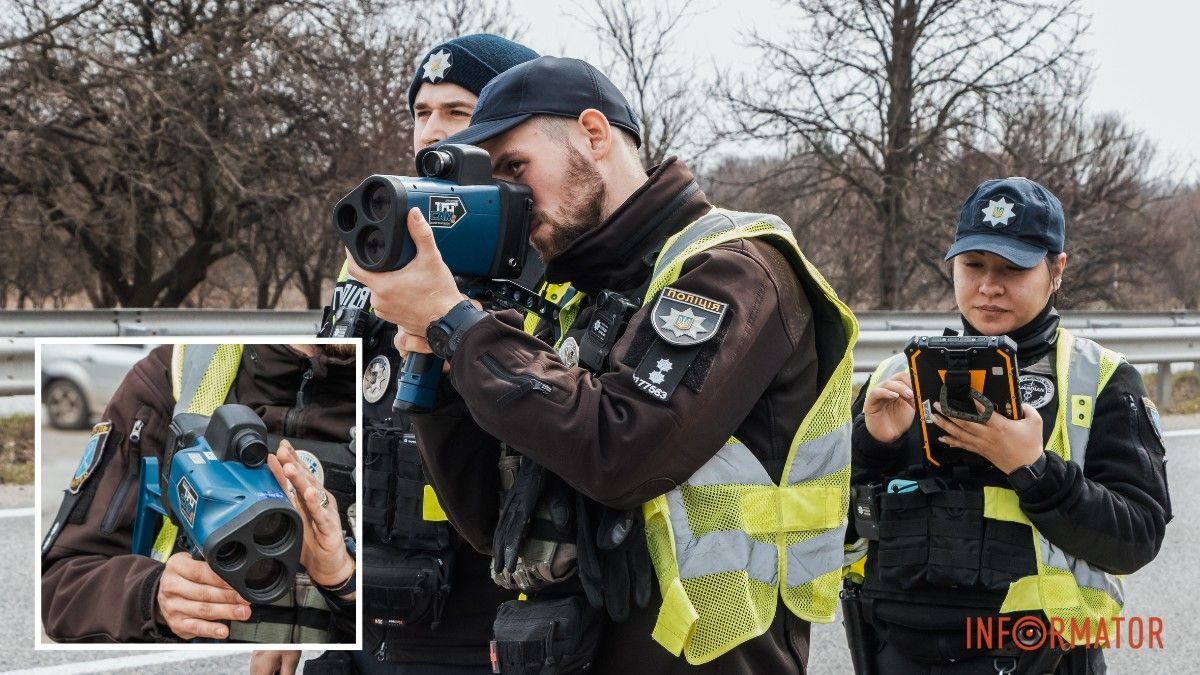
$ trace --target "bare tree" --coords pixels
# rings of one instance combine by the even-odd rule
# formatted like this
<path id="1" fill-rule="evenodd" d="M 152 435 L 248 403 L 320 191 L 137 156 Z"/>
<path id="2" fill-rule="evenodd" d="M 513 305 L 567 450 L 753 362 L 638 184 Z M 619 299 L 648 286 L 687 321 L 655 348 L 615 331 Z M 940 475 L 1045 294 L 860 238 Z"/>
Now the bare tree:
<path id="1" fill-rule="evenodd" d="M 794 0 L 787 4 L 799 10 L 806 29 L 781 40 L 757 34 L 751 40 L 765 66 L 755 76 L 722 87 L 739 136 L 779 144 L 785 156 L 811 156 L 819 160 L 820 173 L 806 191 L 852 192 L 869 209 L 859 227 L 874 228 L 877 308 L 896 308 L 904 301 L 904 286 L 929 242 L 916 236 L 915 225 L 930 212 L 939 213 L 936 199 L 924 193 L 930 175 L 961 149 L 961 136 L 994 128 L 994 107 L 1002 101 L 1029 100 L 1033 91 L 1046 96 L 1072 95 L 1082 84 L 1078 39 L 1085 28 L 1077 0 L 1062 2 L 971 0 L 859 0 L 851 3 L 828 0 Z"/>
<path id="2" fill-rule="evenodd" d="M 314 58 L 344 9 L 309 0 L 205 4 L 165 4 L 142 0 L 102 5 L 52 29 L 30 25 L 31 38 L 5 54 L 2 119 L 15 151 L 0 159 L 0 188 L 38 217 L 40 226 L 69 236 L 75 259 L 90 266 L 95 276 L 86 291 L 95 306 L 179 306 L 204 279 L 211 264 L 236 250 L 239 240 L 287 203 L 329 164 L 323 141 L 336 139 L 340 122 L 326 113 L 332 77 L 318 78 L 322 66 Z M 16 0 L 16 6 L 28 8 L 39 3 Z"/>
<path id="3" fill-rule="evenodd" d="M 1151 142 L 1115 115 L 1086 119 L 1080 104 L 1065 103 L 1054 108 L 1022 107 L 1008 115 L 1002 140 L 1003 152 L 992 154 L 992 176 L 1023 175 L 1042 183 L 1061 200 L 1066 216 L 1070 262 L 1060 306 L 1102 305 L 1111 308 L 1134 306 L 1135 301 L 1148 299 L 1147 288 L 1158 283 L 1158 265 L 1177 244 L 1164 228 L 1166 213 L 1156 205 L 1175 194 L 1175 188 L 1163 179 L 1155 179 L 1152 167 L 1156 152 Z"/>
<path id="4" fill-rule="evenodd" d="M 1182 191 L 1169 201 L 1159 205 L 1159 216 L 1165 224 L 1160 230 L 1147 232 L 1143 235 L 1159 238 L 1169 243 L 1169 250 L 1149 270 L 1183 309 L 1200 310 L 1200 258 L 1200 186 L 1193 186 L 1190 190 Z"/>
<path id="5" fill-rule="evenodd" d="M 705 137 L 702 112 L 706 106 L 703 77 L 698 79 L 695 64 L 679 64 L 676 43 L 685 35 L 688 19 L 697 13 L 697 3 L 693 0 L 670 4 L 637 2 L 633 0 L 593 0 L 591 11 L 580 4 L 583 15 L 577 19 L 595 33 L 606 53 L 601 57 L 603 70 L 621 89 L 629 99 L 642 125 L 641 159 L 646 167 L 660 164 L 669 154 L 684 154 L 688 161 L 698 160 L 712 145 L 711 137 Z"/>
<path id="6" fill-rule="evenodd" d="M 307 306 L 319 307 L 344 255 L 328 221 L 332 203 L 370 172 L 409 173 L 412 123 L 405 94 L 419 55 L 431 44 L 462 31 L 509 31 L 502 7 L 459 2 L 431 14 L 416 0 L 363 0 L 332 4 L 319 0 L 253 0 L 231 3 L 163 3 L 150 0 L 50 5 L 39 0 L 0 0 L 0 13 L 20 18 L 19 25 L 0 37 L 0 208 L 4 208 L 0 228 L 39 234 L 22 238 L 21 252 L 0 251 L 0 258 L 35 261 L 52 275 L 12 275 L 5 298 L 38 304 L 82 293 L 93 306 L 200 306 L 246 296 L 235 288 L 248 286 L 258 307 L 272 307 L 297 290 Z M 232 254 L 244 263 L 215 266 Z M 213 269 L 223 278 L 207 279 Z"/>

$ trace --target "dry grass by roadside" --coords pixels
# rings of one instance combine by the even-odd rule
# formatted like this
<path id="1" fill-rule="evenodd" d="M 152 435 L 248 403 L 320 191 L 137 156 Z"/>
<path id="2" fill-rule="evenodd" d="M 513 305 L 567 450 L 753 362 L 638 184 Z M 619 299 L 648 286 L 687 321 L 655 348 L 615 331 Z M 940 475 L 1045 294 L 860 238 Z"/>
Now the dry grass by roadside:
<path id="1" fill-rule="evenodd" d="M 17 415 L 0 419 L 0 484 L 29 484 L 33 482 L 34 468 L 34 415 Z"/>
<path id="2" fill-rule="evenodd" d="M 1163 413 L 1176 414 L 1187 414 L 1200 413 L 1200 371 L 1192 370 L 1171 375 L 1171 403 L 1163 409 Z M 1151 373 L 1143 376 L 1147 391 L 1151 392 L 1152 398 L 1157 389 L 1158 373 Z"/>

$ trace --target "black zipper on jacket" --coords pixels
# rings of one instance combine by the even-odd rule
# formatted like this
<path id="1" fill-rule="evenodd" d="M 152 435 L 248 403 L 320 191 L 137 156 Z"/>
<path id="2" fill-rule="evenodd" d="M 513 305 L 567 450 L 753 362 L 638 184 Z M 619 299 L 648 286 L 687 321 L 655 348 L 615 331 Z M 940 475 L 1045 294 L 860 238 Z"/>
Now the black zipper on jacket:
<path id="1" fill-rule="evenodd" d="M 1126 403 L 1130 425 L 1130 433 L 1138 450 L 1138 457 L 1144 481 L 1151 482 L 1157 480 L 1157 474 L 1153 467 L 1153 463 L 1149 455 L 1149 449 L 1144 445 L 1141 426 L 1143 422 L 1136 397 L 1130 393 L 1124 393 L 1123 397 Z"/>
<path id="2" fill-rule="evenodd" d="M 102 521 L 100 531 L 105 534 L 110 534 L 114 531 L 117 518 L 131 486 L 136 483 L 140 473 L 141 460 L 140 453 L 140 444 L 141 434 L 145 424 L 143 419 L 137 418 L 134 423 L 128 437 L 130 444 L 130 450 L 127 456 L 127 464 L 125 473 Z"/>
<path id="3" fill-rule="evenodd" d="M 297 395 L 295 407 L 288 410 L 285 419 L 283 436 L 295 437 L 299 435 L 296 428 L 300 414 L 307 404 L 308 400 L 308 394 L 307 390 L 314 376 L 313 369 L 310 367 L 305 370 Z"/>
<path id="4" fill-rule="evenodd" d="M 551 385 L 535 377 L 527 375 L 517 375 L 504 368 L 491 354 L 485 353 L 481 359 L 486 368 L 496 377 L 509 383 L 516 387 L 506 392 L 497 399 L 497 403 L 503 406 L 532 391 L 536 391 L 544 395 L 548 395 L 554 390 Z"/>

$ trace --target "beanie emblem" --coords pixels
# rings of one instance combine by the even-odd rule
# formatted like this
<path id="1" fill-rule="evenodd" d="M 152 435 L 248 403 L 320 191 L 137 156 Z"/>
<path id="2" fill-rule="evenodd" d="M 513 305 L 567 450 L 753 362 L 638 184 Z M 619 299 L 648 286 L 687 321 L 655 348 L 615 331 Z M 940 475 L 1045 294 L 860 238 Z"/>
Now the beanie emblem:
<path id="1" fill-rule="evenodd" d="M 994 228 L 1000 228 L 1008 225 L 1015 214 L 1012 207 L 1016 205 L 1002 197 L 998 200 L 989 200 L 988 206 L 981 210 L 984 216 L 983 221 Z"/>
<path id="2" fill-rule="evenodd" d="M 452 58 L 451 53 L 445 50 L 441 50 L 430 55 L 423 66 L 423 78 L 434 83 L 445 77 L 452 64 Z"/>

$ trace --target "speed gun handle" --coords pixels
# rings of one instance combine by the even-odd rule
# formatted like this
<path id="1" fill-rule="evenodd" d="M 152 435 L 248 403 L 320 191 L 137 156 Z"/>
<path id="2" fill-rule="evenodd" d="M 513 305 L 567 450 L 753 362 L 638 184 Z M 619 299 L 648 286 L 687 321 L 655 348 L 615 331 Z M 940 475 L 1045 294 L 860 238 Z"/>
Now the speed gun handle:
<path id="1" fill-rule="evenodd" d="M 410 353 L 404 364 L 398 379 L 397 393 L 393 408 L 395 412 L 410 413 L 423 413 L 432 411 L 434 407 L 444 359 L 432 354 Z"/>

